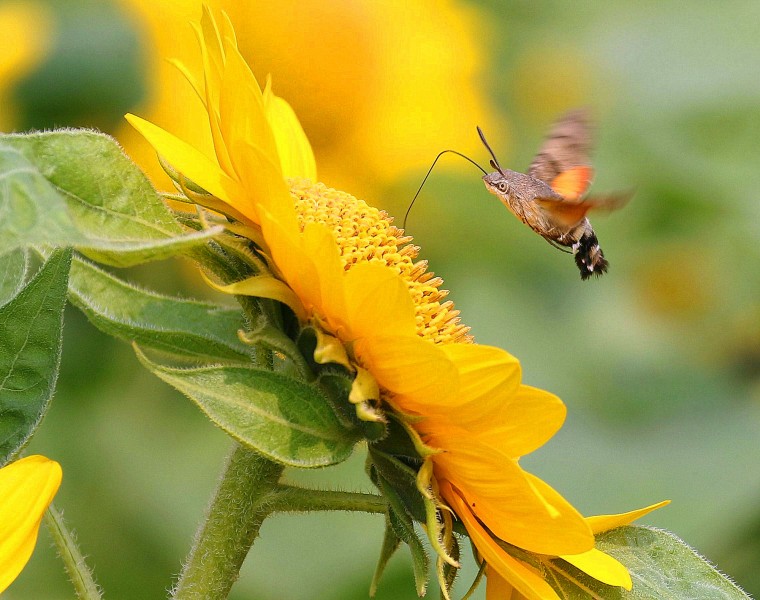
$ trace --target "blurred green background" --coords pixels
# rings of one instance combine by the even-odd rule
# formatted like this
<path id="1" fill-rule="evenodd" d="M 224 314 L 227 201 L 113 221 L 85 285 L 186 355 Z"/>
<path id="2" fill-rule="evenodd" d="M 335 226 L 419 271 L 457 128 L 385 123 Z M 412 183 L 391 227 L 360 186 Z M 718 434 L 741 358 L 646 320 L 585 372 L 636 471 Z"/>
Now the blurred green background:
<path id="1" fill-rule="evenodd" d="M 482 57 L 475 83 L 504 126 L 487 134 L 502 164 L 520 171 L 528 165 L 548 125 L 559 112 L 576 104 L 589 105 L 598 117 L 595 192 L 635 188 L 635 199 L 619 213 L 591 217 L 612 269 L 603 279 L 581 282 L 571 258 L 554 250 L 512 217 L 483 187 L 475 168 L 445 166 L 432 174 L 407 225 L 480 343 L 503 346 L 522 360 L 525 382 L 556 392 L 569 405 L 567 424 L 549 444 L 522 462 L 558 489 L 585 514 L 622 512 L 669 497 L 674 503 L 644 521 L 679 534 L 753 595 L 760 595 L 760 174 L 759 4 L 754 0 L 721 2 L 549 3 L 458 1 L 476 13 Z M 62 462 L 65 478 L 57 499 L 109 598 L 162 598 L 173 583 L 230 444 L 188 401 L 139 368 L 130 347 L 99 334 L 73 309 L 66 319 L 62 370 L 55 400 L 30 448 Z M 122 114 L 139 106 L 149 92 L 143 27 L 122 3 L 52 0 L 43 4 L 52 23 L 49 45 L 39 60 L 4 86 L 1 119 L 6 131 L 81 125 L 117 133 Z M 365 598 L 384 531 L 381 518 L 352 514 L 279 516 L 266 523 L 231 597 L 237 600 Z M 29 567 L 2 597 L 10 600 L 71 598 L 72 593 L 44 528 Z M 425 171 L 402 169 L 378 186 L 372 169 L 345 156 L 345 168 L 359 184 L 349 191 L 401 216 Z M 189 269 L 164 262 L 133 270 L 125 276 L 156 288 L 197 296 L 207 294 Z M 372 486 L 363 474 L 363 448 L 347 463 L 322 471 L 288 473 L 290 480 L 368 492 Z M 403 550 L 392 562 L 377 596 L 382 599 L 414 599 L 410 561 Z M 446 11 L 449 3 L 408 2 L 409 10 Z M 469 559 L 458 588 L 462 594 L 475 571 Z M 443 148 L 426 142 L 416 138 L 430 161 Z M 474 141 L 478 115 L 463 114 Z M 450 123 L 439 122 L 435 136 L 445 135 Z M 360 4 L 331 2 L 334 11 Z M 0 12 L 19 3 L 4 0 Z M 473 157 L 485 164 L 484 149 Z"/>

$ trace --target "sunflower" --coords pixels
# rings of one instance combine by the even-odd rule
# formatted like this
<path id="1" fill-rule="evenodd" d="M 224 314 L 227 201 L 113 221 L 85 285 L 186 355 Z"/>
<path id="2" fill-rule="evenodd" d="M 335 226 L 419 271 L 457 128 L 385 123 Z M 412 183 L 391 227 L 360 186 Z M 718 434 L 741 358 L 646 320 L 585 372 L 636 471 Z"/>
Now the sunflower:
<path id="1" fill-rule="evenodd" d="M 40 525 L 43 514 L 52 501 L 61 483 L 62 473 L 60 465 L 56 462 L 39 455 L 32 455 L 13 462 L 0 469 L 0 549 L 0 593 L 6 589 L 17 577 L 28 561 L 35 546 Z"/>
<path id="2" fill-rule="evenodd" d="M 364 420 L 384 420 L 389 411 L 412 435 L 423 459 L 417 475 L 418 490 L 433 506 L 444 531 L 428 523 L 428 535 L 442 562 L 458 565 L 441 541 L 451 534 L 450 510 L 462 522 L 487 567 L 489 595 L 511 587 L 528 599 L 558 598 L 541 574 L 558 556 L 606 584 L 631 588 L 631 580 L 625 566 L 594 548 L 594 532 L 631 521 L 653 507 L 621 516 L 587 520 L 551 486 L 520 468 L 519 458 L 544 444 L 562 425 L 566 409 L 556 395 L 522 384 L 519 361 L 501 348 L 475 344 L 451 302 L 446 301 L 441 279 L 428 272 L 426 262 L 417 260 L 419 250 L 385 213 L 356 198 L 318 183 L 312 150 L 292 108 L 273 93 L 270 80 L 262 90 L 238 50 L 234 31 L 226 14 L 205 7 L 200 24 L 196 26 L 202 54 L 202 72 L 177 64 L 204 105 L 214 153 L 209 155 L 140 117 L 126 115 L 130 123 L 148 140 L 191 198 L 232 218 L 231 231 L 254 242 L 268 263 L 268 272 L 234 283 L 214 286 L 229 293 L 272 298 L 288 305 L 301 323 L 319 331 L 315 361 L 340 363 L 356 375 L 350 397 Z M 208 194 L 190 192 L 200 188 Z"/>

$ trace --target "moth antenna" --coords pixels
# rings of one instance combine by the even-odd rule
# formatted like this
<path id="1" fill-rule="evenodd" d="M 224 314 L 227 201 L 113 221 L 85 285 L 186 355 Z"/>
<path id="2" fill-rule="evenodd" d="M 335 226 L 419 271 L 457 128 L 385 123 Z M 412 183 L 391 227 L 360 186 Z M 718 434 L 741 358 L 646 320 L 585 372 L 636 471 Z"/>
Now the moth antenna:
<path id="1" fill-rule="evenodd" d="M 488 174 L 481 166 L 472 159 L 465 155 L 455 150 L 445 150 L 439 153 L 428 170 L 423 180 L 413 198 L 405 214 L 402 227 L 405 230 L 408 217 L 413 206 L 423 187 L 439 159 L 446 153 L 452 153 L 465 159 L 475 166 L 485 174 Z"/>
<path id="2" fill-rule="evenodd" d="M 482 142 L 491 155 L 492 159 L 489 164 L 495 169 L 502 175 L 505 175 L 494 152 L 488 143 L 482 130 L 478 125 L 477 131 Z"/>

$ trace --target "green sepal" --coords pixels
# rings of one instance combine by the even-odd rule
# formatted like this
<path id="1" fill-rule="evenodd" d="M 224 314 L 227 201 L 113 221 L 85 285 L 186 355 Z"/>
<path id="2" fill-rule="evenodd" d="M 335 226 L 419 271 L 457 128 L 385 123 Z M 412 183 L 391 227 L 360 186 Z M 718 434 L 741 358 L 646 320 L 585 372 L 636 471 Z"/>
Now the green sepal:
<path id="1" fill-rule="evenodd" d="M 251 362 L 251 348 L 239 340 L 237 332 L 246 326 L 240 310 L 208 303 L 166 296 L 132 285 L 108 273 L 87 261 L 75 258 L 72 263 L 69 285 L 70 301 L 79 308 L 98 329 L 110 335 L 161 351 L 175 358 L 212 362 L 230 361 Z"/>
<path id="2" fill-rule="evenodd" d="M 0 306 L 5 304 L 16 296 L 21 290 L 24 284 L 29 265 L 28 252 L 23 249 L 14 249 L 0 256 Z"/>
<path id="3" fill-rule="evenodd" d="M 389 422 L 387 428 L 387 434 L 384 438 L 373 445 L 374 449 L 382 452 L 385 454 L 404 458 L 413 463 L 422 463 L 422 458 L 413 439 L 412 439 L 408 430 L 400 421 L 400 417 L 389 411 Z"/>
<path id="4" fill-rule="evenodd" d="M 71 256 L 71 250 L 57 250 L 52 254 L 26 286 L 10 301 L 0 308 L 0 382 L 0 464 L 5 464 L 18 453 L 33 435 L 48 407 L 54 391 L 60 363 L 62 338 L 63 315 Z"/>
<path id="5" fill-rule="evenodd" d="M 422 542 L 415 529 L 412 517 L 406 509 L 404 503 L 393 487 L 381 476 L 378 479 L 378 486 L 384 498 L 388 501 L 389 505 L 387 514 L 388 518 L 388 523 L 397 537 L 407 544 L 410 550 L 414 577 L 417 594 L 421 597 L 425 595 L 429 577 L 429 559 Z"/>
<path id="6" fill-rule="evenodd" d="M 127 266 L 180 254 L 220 233 L 220 228 L 186 234 L 140 170 L 122 151 L 113 139 L 103 134 L 85 130 L 63 130 L 45 133 L 0 135 L 0 171 L 4 184 L 0 189 L 0 255 L 15 248 L 39 245 L 73 246 L 94 260 L 116 266 Z"/>
<path id="7" fill-rule="evenodd" d="M 244 366 L 215 366 L 187 369 L 181 369 L 158 364 L 150 360 L 135 346 L 138 358 L 147 369 L 189 397 L 218 426 L 242 444 L 283 465 L 303 468 L 327 466 L 347 459 L 360 437 L 357 433 L 343 427 L 318 388 L 275 372 Z"/>
<path id="8" fill-rule="evenodd" d="M 370 471 L 370 477 L 374 483 L 377 476 L 389 486 L 392 487 L 402 503 L 406 511 L 417 521 L 425 524 L 427 516 L 425 500 L 418 490 L 416 483 L 416 470 L 397 457 L 387 455 L 375 450 L 371 447 L 367 460 L 371 462 Z M 376 476 L 372 475 L 372 470 L 376 471 Z"/>
<path id="9" fill-rule="evenodd" d="M 628 568 L 633 580 L 633 589 L 629 591 L 603 584 L 583 573 L 568 563 L 558 559 L 552 562 L 552 576 L 549 580 L 561 598 L 568 600 L 586 600 L 590 597 L 598 597 L 607 600 L 646 600 L 666 598 L 670 600 L 689 600 L 697 598 L 708 598 L 712 600 L 751 600 L 748 595 L 677 537 L 666 531 L 640 526 L 626 526 L 596 536 L 596 548 L 610 555 Z"/>
<path id="10" fill-rule="evenodd" d="M 375 597 L 380 580 L 390 559 L 395 553 L 400 546 L 401 540 L 391 525 L 389 515 L 386 513 L 384 537 L 380 555 L 372 580 L 370 587 L 369 594 L 371 598 Z"/>
<path id="11" fill-rule="evenodd" d="M 442 570 L 441 576 L 438 580 L 442 580 L 445 589 L 450 593 L 458 573 L 459 569 L 439 557 L 436 567 Z M 446 549 L 448 554 L 454 561 L 459 562 L 461 557 L 461 551 L 457 537 L 452 534 L 450 547 Z"/>

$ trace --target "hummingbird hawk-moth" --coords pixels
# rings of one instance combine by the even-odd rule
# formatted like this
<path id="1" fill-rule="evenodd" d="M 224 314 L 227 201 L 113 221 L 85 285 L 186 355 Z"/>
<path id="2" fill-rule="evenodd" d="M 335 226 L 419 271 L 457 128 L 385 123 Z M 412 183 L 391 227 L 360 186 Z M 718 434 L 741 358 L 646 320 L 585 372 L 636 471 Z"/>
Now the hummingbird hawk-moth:
<path id="1" fill-rule="evenodd" d="M 554 246 L 564 251 L 562 247 L 570 248 L 583 280 L 606 273 L 608 265 L 591 224 L 586 216 L 589 209 L 617 209 L 629 199 L 630 193 L 593 198 L 584 197 L 593 176 L 590 157 L 592 143 L 589 119 L 586 110 L 574 110 L 566 114 L 555 123 L 526 174 L 502 168 L 481 129 L 477 128 L 480 138 L 492 157 L 490 164 L 496 171 L 482 176 L 486 188 L 500 199 L 515 216 Z"/>

